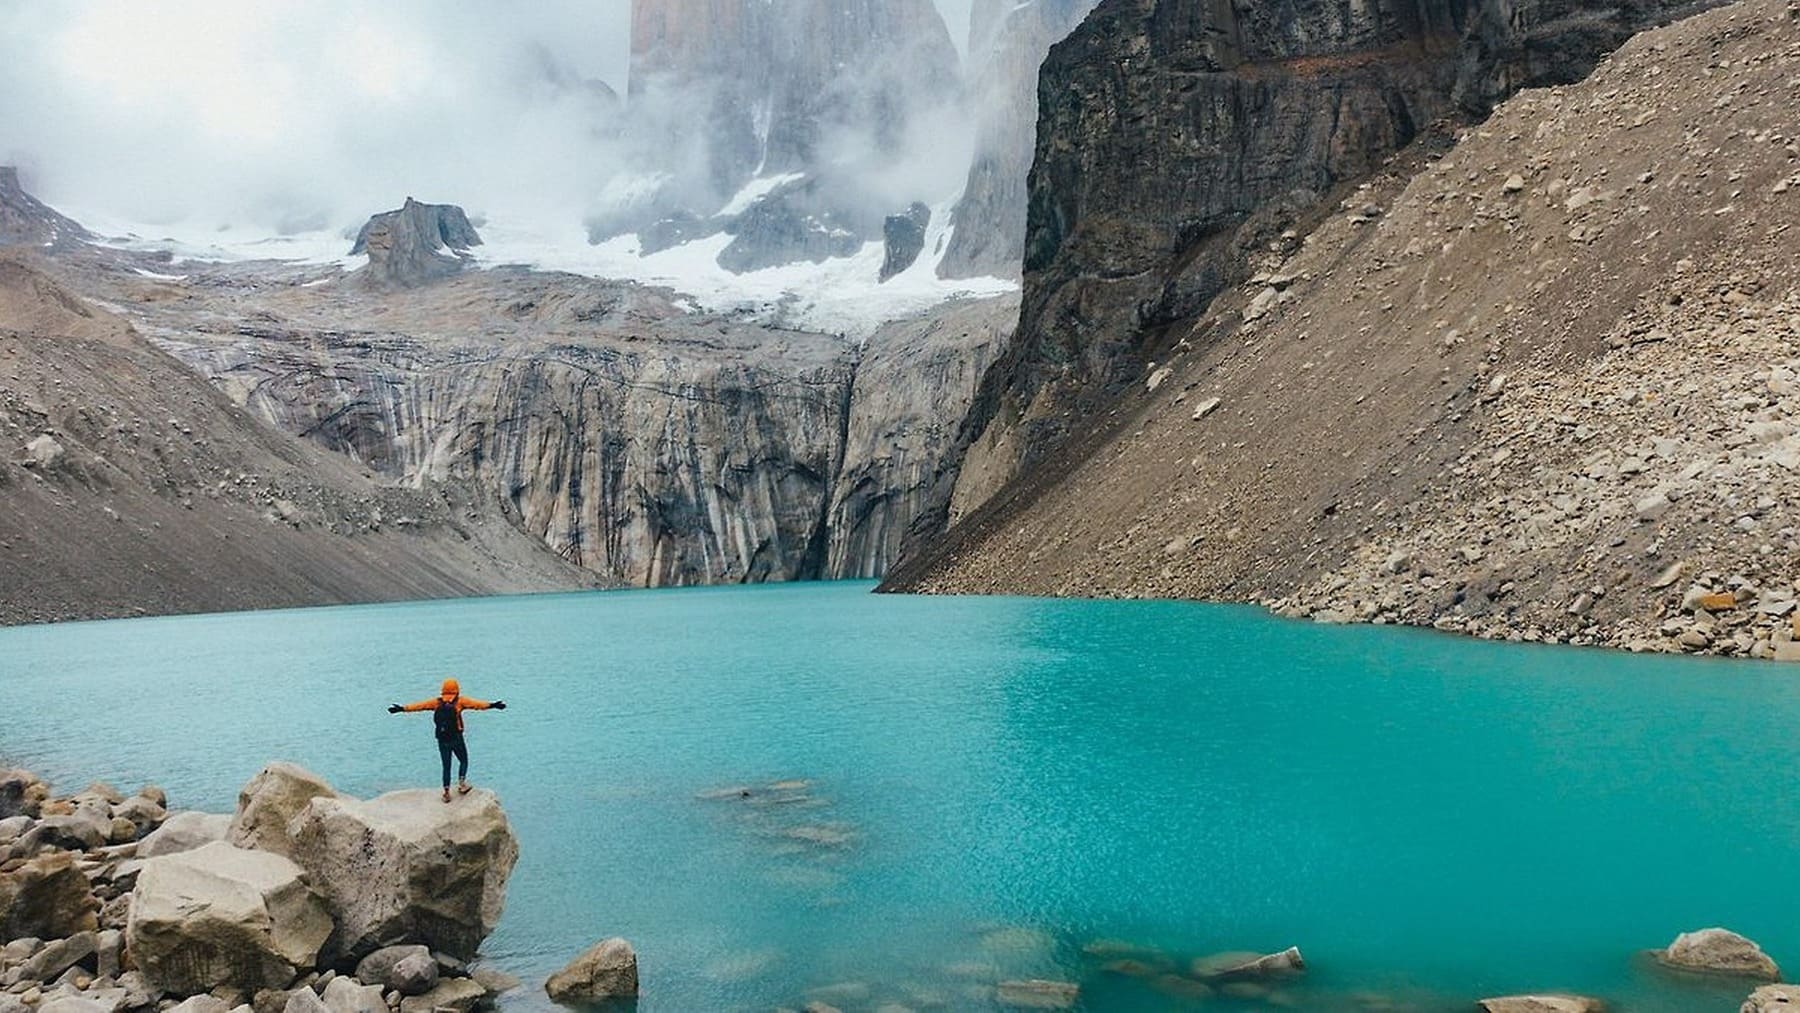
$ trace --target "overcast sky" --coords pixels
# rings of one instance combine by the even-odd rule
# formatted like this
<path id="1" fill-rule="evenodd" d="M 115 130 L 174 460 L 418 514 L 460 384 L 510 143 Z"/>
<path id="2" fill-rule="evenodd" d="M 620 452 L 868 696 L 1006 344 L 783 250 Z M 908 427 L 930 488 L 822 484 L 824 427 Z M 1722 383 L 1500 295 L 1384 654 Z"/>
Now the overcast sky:
<path id="1" fill-rule="evenodd" d="M 592 98 L 544 86 L 546 66 L 565 79 L 599 79 L 623 90 L 629 21 L 629 0 L 532 0 L 527 4 L 440 3 L 429 0 L 188 0 L 166 4 L 139 0 L 0 0 L 0 163 L 17 162 L 49 199 L 148 222 L 187 219 L 201 206 L 218 220 L 265 219 L 276 213 L 346 217 L 395 203 L 409 192 L 449 200 L 476 194 L 548 210 L 581 199 L 610 168 L 604 144 L 592 135 Z M 936 0 L 959 46 L 966 41 L 970 0 Z"/>

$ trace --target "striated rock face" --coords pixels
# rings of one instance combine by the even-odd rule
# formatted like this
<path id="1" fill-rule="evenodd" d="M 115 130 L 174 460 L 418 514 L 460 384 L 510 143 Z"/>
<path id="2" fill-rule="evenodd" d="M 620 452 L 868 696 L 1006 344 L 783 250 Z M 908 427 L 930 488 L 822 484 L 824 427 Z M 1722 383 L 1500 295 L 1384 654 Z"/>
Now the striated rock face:
<path id="1" fill-rule="evenodd" d="M 164 346 L 211 378 L 255 415 L 407 482 L 451 480 L 489 489 L 516 524 L 570 561 L 622 584 L 645 586 L 880 575 L 893 558 L 899 538 L 940 478 L 942 458 L 979 378 L 1015 315 L 1015 299 L 969 303 L 887 326 L 860 347 L 836 338 L 686 316 L 646 289 L 584 280 L 489 270 L 385 303 L 380 336 L 345 332 L 346 304 L 304 289 L 269 310 L 282 322 L 255 335 L 185 332 Z"/>
<path id="2" fill-rule="evenodd" d="M 1511 2 L 1507 0 L 1441 0 L 1404 6 L 1321 0 L 1275 6 L 1235 5 L 1209 0 L 1118 0 L 1101 6 L 1045 60 L 1024 250 L 1025 287 L 1019 332 L 985 387 L 964 434 L 972 471 L 989 477 L 978 500 L 1041 459 L 1086 416 L 1109 402 L 1146 359 L 1174 342 L 1223 289 L 1246 276 L 1245 259 L 1305 222 L 1329 187 L 1367 174 L 1442 118 L 1485 114 L 1493 102 L 1520 88 L 1577 81 L 1606 53 L 1637 31 L 1706 5 L 1682 0 Z"/>
<path id="3" fill-rule="evenodd" d="M 1038 111 L 1039 70 L 1051 46 L 1065 38 L 1095 6 L 1098 0 L 978 0 L 973 11 L 968 49 L 970 73 L 968 105 L 979 119 L 977 142 L 964 193 L 953 212 L 954 231 L 938 272 L 948 278 L 985 276 L 1016 277 L 1020 273 L 1026 227 L 1027 181 L 1035 146 Z"/>
<path id="4" fill-rule="evenodd" d="M 350 253 L 369 256 L 369 263 L 361 272 L 363 279 L 376 286 L 412 287 L 456 274 L 466 265 L 468 250 L 483 243 L 461 207 L 453 205 L 425 204 L 408 197 L 402 208 L 373 216 L 362 228 Z"/>

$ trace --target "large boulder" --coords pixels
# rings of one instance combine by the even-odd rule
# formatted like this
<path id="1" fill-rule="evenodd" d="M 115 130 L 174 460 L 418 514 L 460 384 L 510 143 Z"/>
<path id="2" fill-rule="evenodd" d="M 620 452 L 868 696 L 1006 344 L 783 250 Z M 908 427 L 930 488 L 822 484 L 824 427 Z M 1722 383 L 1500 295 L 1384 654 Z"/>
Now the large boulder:
<path id="1" fill-rule="evenodd" d="M 174 994 L 188 995 L 223 987 L 249 992 L 286 987 L 303 970 L 313 967 L 333 928 L 325 903 L 307 887 L 301 867 L 277 854 L 241 849 L 222 842 L 148 860 L 137 878 L 127 929 L 128 952 L 149 983 Z"/>
<path id="2" fill-rule="evenodd" d="M 155 830 L 143 838 L 139 843 L 136 855 L 145 859 L 188 851 L 212 843 L 226 840 L 233 820 L 231 815 L 186 811 L 171 815 Z"/>
<path id="3" fill-rule="evenodd" d="M 29 937 L 57 939 L 97 928 L 98 904 L 86 876 L 75 864 L 73 856 L 67 852 L 52 852 L 30 860 L 14 871 L 0 874 L 0 942 Z"/>
<path id="4" fill-rule="evenodd" d="M 1683 971 L 1773 981 L 1780 980 L 1779 967 L 1754 942 L 1738 934 L 1722 928 L 1709 928 L 1680 934 L 1665 950 L 1654 951 L 1655 958 L 1666 967 Z"/>
<path id="5" fill-rule="evenodd" d="M 421 995 L 403 998 L 400 1005 L 400 1013 L 439 1013 L 444 1010 L 453 1013 L 470 1013 L 487 998 L 486 990 L 479 984 L 468 978 L 446 978 L 428 992 Z"/>
<path id="6" fill-rule="evenodd" d="M 518 855 L 517 842 L 495 795 L 482 789 L 460 797 L 454 805 L 444 805 L 435 790 L 393 792 L 368 801 L 337 797 L 316 797 L 291 823 L 291 855 L 323 893 L 337 924 L 336 952 L 354 958 L 399 941 L 417 942 L 464 960 L 472 958 L 501 917 L 506 883 Z"/>
<path id="7" fill-rule="evenodd" d="M 1782 984 L 1772 984 L 1759 987 L 1747 998 L 1740 1008 L 1740 1013 L 1788 1013 L 1793 1010 L 1800 1010 L 1800 985 Z"/>
<path id="8" fill-rule="evenodd" d="M 49 798 L 49 787 L 28 771 L 11 769 L 0 769 L 0 820 L 21 815 L 38 817 L 42 803 Z"/>
<path id="9" fill-rule="evenodd" d="M 546 992 L 553 1001 L 574 1005 L 637 997 L 639 987 L 637 958 L 631 945 L 624 939 L 614 937 L 596 944 L 548 979 L 545 986 Z"/>
<path id="10" fill-rule="evenodd" d="M 321 998 L 329 1013 L 387 1013 L 388 1008 L 383 995 L 383 988 L 378 984 L 361 984 L 350 978 L 340 976 L 332 978 L 321 994 Z"/>
<path id="11" fill-rule="evenodd" d="M 266 766 L 241 789 L 236 810 L 229 826 L 227 840 L 236 846 L 288 855 L 290 851 L 289 823 L 315 798 L 334 798 L 338 795 L 322 778 L 292 763 L 277 761 Z"/>
<path id="12" fill-rule="evenodd" d="M 1591 997 L 1563 994 L 1533 994 L 1490 998 L 1481 1000 L 1478 1005 L 1482 1013 L 1604 1013 L 1605 1005 L 1602 1001 Z"/>

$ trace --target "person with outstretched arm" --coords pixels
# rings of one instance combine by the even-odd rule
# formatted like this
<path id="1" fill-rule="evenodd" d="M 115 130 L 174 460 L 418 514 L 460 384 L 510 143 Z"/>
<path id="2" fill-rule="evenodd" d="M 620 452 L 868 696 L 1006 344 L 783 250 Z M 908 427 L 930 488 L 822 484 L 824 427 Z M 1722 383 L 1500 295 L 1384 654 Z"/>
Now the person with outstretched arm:
<path id="1" fill-rule="evenodd" d="M 452 755 L 458 760 L 458 792 L 465 795 L 472 789 L 467 781 L 468 759 L 462 714 L 464 710 L 505 710 L 507 705 L 501 700 L 487 702 L 461 695 L 458 681 L 452 678 L 444 680 L 439 696 L 410 704 L 391 704 L 388 709 L 389 714 L 430 711 L 434 713 L 434 728 L 442 765 L 443 802 L 451 802 L 450 780 Z"/>

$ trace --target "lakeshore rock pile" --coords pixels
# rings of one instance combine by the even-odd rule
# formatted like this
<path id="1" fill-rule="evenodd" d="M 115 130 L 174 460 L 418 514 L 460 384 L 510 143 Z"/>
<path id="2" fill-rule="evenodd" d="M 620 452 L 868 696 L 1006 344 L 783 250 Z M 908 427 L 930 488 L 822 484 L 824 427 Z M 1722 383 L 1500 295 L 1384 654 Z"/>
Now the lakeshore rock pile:
<path id="1" fill-rule="evenodd" d="M 506 974 L 469 964 L 498 919 L 518 847 L 495 796 L 479 790 L 443 806 L 435 792 L 399 791 L 366 802 L 339 794 L 321 779 L 291 764 L 272 764 L 246 785 L 233 816 L 168 812 L 165 793 L 151 786 L 129 797 L 102 783 L 63 797 L 25 771 L 0 771 L 0 1013 L 121 1013 L 177 1009 L 185 1013 L 471 1013 L 520 983 Z"/>

